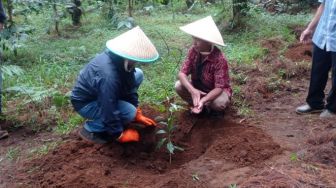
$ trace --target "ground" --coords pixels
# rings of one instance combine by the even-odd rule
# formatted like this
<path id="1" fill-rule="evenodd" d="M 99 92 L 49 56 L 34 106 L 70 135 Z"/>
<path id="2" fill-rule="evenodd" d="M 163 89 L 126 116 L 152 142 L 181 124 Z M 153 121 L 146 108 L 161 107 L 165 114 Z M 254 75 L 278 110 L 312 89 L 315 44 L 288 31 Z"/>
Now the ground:
<path id="1" fill-rule="evenodd" d="M 182 187 L 210 187 L 214 188 L 229 187 L 336 187 L 336 126 L 334 120 L 321 120 L 317 114 L 309 115 L 296 115 L 295 108 L 304 103 L 309 79 L 309 70 L 311 55 L 311 45 L 293 44 L 285 54 L 285 58 L 278 58 L 282 40 L 276 39 L 262 41 L 263 45 L 269 51 L 267 56 L 258 62 L 254 68 L 244 68 L 237 65 L 232 66 L 232 70 L 245 76 L 241 99 L 248 101 L 250 112 L 243 116 L 238 113 L 239 109 L 231 107 L 223 117 L 194 116 L 183 110 L 176 115 L 178 127 L 173 138 L 176 144 L 184 149 L 183 153 L 178 151 L 171 157 L 173 162 L 169 163 L 169 156 L 165 149 L 156 150 L 155 145 L 158 138 L 153 134 L 155 130 L 150 128 L 141 129 L 142 143 L 123 145 L 115 143 L 103 145 L 95 145 L 82 140 L 78 137 L 75 130 L 68 135 L 60 137 L 48 131 L 34 132 L 23 127 L 11 130 L 9 139 L 1 140 L 0 157 L 0 187 L 155 187 L 169 188 Z M 43 144 L 50 147 L 47 153 L 43 154 L 43 147 L 39 156 L 29 157 L 29 148 Z M 11 156 L 10 149 L 18 145 L 26 154 L 15 160 L 8 160 Z M 163 114 L 148 105 L 143 105 L 144 113 L 151 117 Z M 270 78 L 270 72 L 280 74 L 282 80 Z M 7 122 L 2 122 L 5 128 L 13 125 Z M 233 83 L 238 83 L 237 78 L 233 78 Z M 233 100 L 237 100 L 238 96 L 233 96 Z M 12 156 L 17 151 L 13 149 Z"/>

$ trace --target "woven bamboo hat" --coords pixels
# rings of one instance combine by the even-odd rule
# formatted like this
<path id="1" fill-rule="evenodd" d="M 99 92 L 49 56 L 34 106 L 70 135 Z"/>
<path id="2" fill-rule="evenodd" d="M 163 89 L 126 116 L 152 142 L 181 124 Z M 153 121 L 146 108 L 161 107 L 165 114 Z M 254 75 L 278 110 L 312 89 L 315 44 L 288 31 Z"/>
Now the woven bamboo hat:
<path id="1" fill-rule="evenodd" d="M 226 46 L 224 43 L 223 39 L 220 32 L 211 16 L 208 16 L 204 18 L 191 23 L 184 26 L 180 27 L 181 30 L 197 38 L 204 40 L 208 42 L 222 46 Z"/>
<path id="2" fill-rule="evenodd" d="M 159 58 L 159 55 L 155 47 L 139 26 L 136 27 L 120 35 L 115 38 L 108 41 L 107 40 L 106 46 L 111 52 L 124 58 L 138 62 L 145 63 L 149 63 L 153 62 Z"/>

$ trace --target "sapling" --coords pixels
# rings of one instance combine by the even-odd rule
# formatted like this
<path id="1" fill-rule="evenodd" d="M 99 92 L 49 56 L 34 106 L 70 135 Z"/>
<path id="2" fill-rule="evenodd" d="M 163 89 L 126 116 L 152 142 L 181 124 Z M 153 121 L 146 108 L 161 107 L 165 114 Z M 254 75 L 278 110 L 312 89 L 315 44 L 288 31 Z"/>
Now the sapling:
<path id="1" fill-rule="evenodd" d="M 166 145 L 166 148 L 169 154 L 169 162 L 171 165 L 172 157 L 172 153 L 173 155 L 175 150 L 184 151 L 184 149 L 174 144 L 172 140 L 173 133 L 176 128 L 176 125 L 174 124 L 175 118 L 175 112 L 182 108 L 181 106 L 171 103 L 170 102 L 169 114 L 169 118 L 168 116 L 167 122 L 159 122 L 164 125 L 165 125 L 163 128 L 156 132 L 158 133 L 155 134 L 160 134 L 164 135 L 159 141 L 157 145 L 158 150 L 159 149 L 164 145 Z"/>

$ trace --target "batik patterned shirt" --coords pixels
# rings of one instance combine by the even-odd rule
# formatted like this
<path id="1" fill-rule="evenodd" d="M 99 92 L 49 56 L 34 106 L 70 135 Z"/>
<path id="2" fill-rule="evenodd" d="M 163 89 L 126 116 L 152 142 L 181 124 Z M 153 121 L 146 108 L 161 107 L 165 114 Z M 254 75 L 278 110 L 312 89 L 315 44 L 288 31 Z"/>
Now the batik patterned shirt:
<path id="1" fill-rule="evenodd" d="M 222 52 L 216 47 L 213 48 L 212 52 L 208 55 L 202 60 L 200 62 L 201 55 L 194 47 L 190 48 L 187 56 L 185 60 L 182 65 L 181 72 L 187 75 L 191 75 L 191 80 L 194 87 L 208 93 L 212 90 L 216 88 L 221 88 L 225 92 L 231 97 L 232 95 L 232 90 L 230 84 L 228 65 L 227 61 Z M 200 63 L 202 63 L 202 70 L 200 74 L 197 73 L 198 69 Z"/>

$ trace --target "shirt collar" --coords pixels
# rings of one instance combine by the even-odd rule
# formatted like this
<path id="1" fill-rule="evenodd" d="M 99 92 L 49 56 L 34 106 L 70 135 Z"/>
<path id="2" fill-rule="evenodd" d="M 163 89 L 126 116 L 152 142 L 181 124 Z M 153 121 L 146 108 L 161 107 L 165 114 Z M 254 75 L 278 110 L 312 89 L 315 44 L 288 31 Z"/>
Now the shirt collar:
<path id="1" fill-rule="evenodd" d="M 217 46 L 214 46 L 213 49 L 210 54 L 205 57 L 204 61 L 215 62 L 217 61 L 217 57 L 216 53 L 217 54 L 219 50 Z M 195 48 L 194 46 L 193 49 L 195 53 L 195 54 L 200 55 L 200 54 Z"/>

